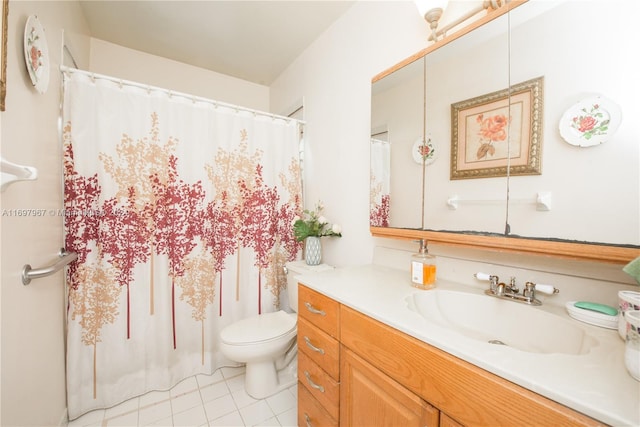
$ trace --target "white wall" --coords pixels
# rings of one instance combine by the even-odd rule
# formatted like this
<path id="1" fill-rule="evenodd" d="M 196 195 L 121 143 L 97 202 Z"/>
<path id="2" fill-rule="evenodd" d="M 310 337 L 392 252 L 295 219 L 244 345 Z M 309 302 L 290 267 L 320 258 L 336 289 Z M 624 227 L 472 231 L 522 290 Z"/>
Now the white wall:
<path id="1" fill-rule="evenodd" d="M 413 3 L 408 1 L 359 1 L 351 8 L 294 61 L 271 86 L 271 111 L 277 113 L 283 111 L 299 99 L 304 99 L 305 139 L 307 150 L 305 159 L 306 207 L 312 207 L 318 199 L 324 201 L 326 218 L 343 226 L 343 238 L 323 238 L 323 262 L 338 266 L 369 263 L 372 258 L 373 241 L 369 231 L 369 157 L 371 82 L 373 76 L 427 46 L 428 29 Z"/>
<path id="2" fill-rule="evenodd" d="M 187 94 L 194 95 L 262 111 L 269 111 L 269 91 L 268 87 L 164 58 L 127 48 L 101 40 L 92 37 L 91 44 L 90 71 L 97 73 L 168 89 Z"/>
<path id="3" fill-rule="evenodd" d="M 38 181 L 14 183 L 1 194 L 2 213 L 1 284 L 1 335 L 2 345 L 1 364 L 2 414 L 0 424 L 4 426 L 47 426 L 58 425 L 64 417 L 66 405 L 65 388 L 64 327 L 65 302 L 62 271 L 50 277 L 34 280 L 29 286 L 23 286 L 20 278 L 23 265 L 28 263 L 35 267 L 42 267 L 54 261 L 62 244 L 62 217 L 48 212 L 62 208 L 62 192 L 61 175 L 62 151 L 58 136 L 58 120 L 60 93 L 60 74 L 58 70 L 61 60 L 62 28 L 80 35 L 89 33 L 77 2 L 59 1 L 10 1 L 9 6 L 8 50 L 6 111 L 2 112 L 1 146 L 2 156 L 13 162 L 37 167 L 39 175 Z M 42 96 L 35 91 L 28 76 L 23 53 L 23 37 L 27 16 L 37 14 L 45 32 L 50 56 L 50 80 L 48 91 Z M 75 37 L 78 59 L 88 63 L 88 38 Z M 13 216 L 9 214 L 15 209 L 45 209 L 45 216 Z"/>

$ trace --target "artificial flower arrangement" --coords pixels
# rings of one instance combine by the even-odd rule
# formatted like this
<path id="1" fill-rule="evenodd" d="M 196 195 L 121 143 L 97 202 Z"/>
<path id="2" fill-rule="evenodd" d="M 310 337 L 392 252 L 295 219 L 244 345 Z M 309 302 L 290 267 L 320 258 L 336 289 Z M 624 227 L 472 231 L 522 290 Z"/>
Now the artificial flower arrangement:
<path id="1" fill-rule="evenodd" d="M 307 210 L 303 210 L 303 218 L 296 216 L 293 221 L 294 234 L 297 241 L 302 241 L 308 237 L 315 237 L 332 236 L 341 237 L 341 227 L 337 224 L 330 225 L 325 217 L 321 215 L 321 211 L 325 208 L 320 200 L 316 205 L 315 209 L 311 211 Z"/>

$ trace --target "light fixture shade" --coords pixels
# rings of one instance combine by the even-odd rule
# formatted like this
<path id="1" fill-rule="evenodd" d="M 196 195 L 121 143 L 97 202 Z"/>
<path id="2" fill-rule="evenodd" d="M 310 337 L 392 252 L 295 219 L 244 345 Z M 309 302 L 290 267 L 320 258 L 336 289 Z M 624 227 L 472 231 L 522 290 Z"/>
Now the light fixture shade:
<path id="1" fill-rule="evenodd" d="M 444 11 L 447 5 L 448 0 L 413 0 L 421 16 L 424 18 L 427 13 L 428 12 L 433 9 L 438 8 L 442 9 Z"/>

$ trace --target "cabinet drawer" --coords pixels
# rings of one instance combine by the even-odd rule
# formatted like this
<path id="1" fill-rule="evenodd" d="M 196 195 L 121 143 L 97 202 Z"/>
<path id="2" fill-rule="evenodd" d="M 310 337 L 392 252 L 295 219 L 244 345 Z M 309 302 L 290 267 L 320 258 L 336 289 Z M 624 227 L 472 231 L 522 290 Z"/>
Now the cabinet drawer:
<path id="1" fill-rule="evenodd" d="M 333 427 L 338 427 L 338 422 L 333 418 L 329 414 L 302 384 L 298 383 L 298 426 L 303 427 L 318 427 L 322 426 Z"/>
<path id="2" fill-rule="evenodd" d="M 339 415 L 339 383 L 333 379 L 323 370 L 302 352 L 298 352 L 298 377 L 299 381 L 310 393 L 327 411 L 332 418 L 338 419 Z"/>
<path id="3" fill-rule="evenodd" d="M 303 352 L 314 362 L 334 379 L 339 381 L 339 342 L 326 333 L 313 326 L 306 319 L 298 318 L 298 332 L 297 336 L 298 344 L 298 349 Z"/>
<path id="4" fill-rule="evenodd" d="M 299 285 L 298 290 L 298 315 L 308 320 L 313 325 L 321 329 L 333 337 L 338 338 L 339 303 L 319 293 L 308 288 L 303 285 Z"/>

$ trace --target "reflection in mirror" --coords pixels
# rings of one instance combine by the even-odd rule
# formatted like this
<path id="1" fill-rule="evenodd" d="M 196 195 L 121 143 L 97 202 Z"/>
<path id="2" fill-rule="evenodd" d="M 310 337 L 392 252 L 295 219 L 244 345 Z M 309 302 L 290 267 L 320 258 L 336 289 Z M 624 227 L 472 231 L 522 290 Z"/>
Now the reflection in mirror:
<path id="1" fill-rule="evenodd" d="M 640 93 L 640 83 L 625 57 L 633 49 L 630 43 L 640 37 L 640 28 L 633 20 L 634 14 L 619 11 L 637 10 L 636 0 L 621 0 L 615 8 L 602 8 L 599 2 L 531 1 L 518 5 L 509 13 L 455 40 L 426 51 L 427 133 L 435 144 L 438 155 L 426 171 L 424 224 L 429 230 L 470 231 L 504 236 L 508 214 L 511 235 L 543 239 L 591 242 L 639 247 L 640 242 L 640 135 L 632 118 L 640 115 L 636 94 Z M 541 124 L 541 175 L 451 180 L 451 104 L 502 89 L 538 77 L 544 77 L 544 92 Z M 420 167 L 410 169 L 404 148 L 404 165 L 392 154 L 389 227 L 416 229 L 421 222 L 420 218 L 402 216 L 419 212 L 419 197 L 405 190 L 420 185 Z M 612 125 L 606 129 L 594 125 L 594 131 L 587 129 L 589 120 L 582 110 L 596 107 L 605 108 Z M 407 98 L 405 105 L 413 105 L 412 110 L 400 109 L 403 104 L 382 106 L 388 111 L 396 110 L 404 117 L 419 117 L 422 108 L 417 99 Z M 599 253 L 609 253 L 605 246 L 587 245 L 599 249 L 587 251 L 585 244 L 575 248 L 565 245 L 568 254 L 589 253 L 588 257 L 596 259 Z M 374 94 L 372 105 L 372 126 L 380 126 L 385 120 L 373 121 L 382 104 Z M 421 135 L 417 122 L 410 125 L 414 135 L 404 137 L 406 142 Z M 391 77 L 393 73 L 373 84 L 373 94 Z M 487 246 L 509 244 L 496 241 L 486 242 Z M 429 234 L 430 239 L 438 240 L 439 234 Z M 588 142 L 575 142 L 593 135 Z M 390 134 L 392 152 L 395 135 Z M 401 190 L 396 197 L 393 184 Z M 616 118 L 621 121 L 614 131 Z"/>
<path id="2" fill-rule="evenodd" d="M 466 231 L 489 233 L 504 233 L 506 218 L 506 178 L 504 173 L 487 178 L 475 179 L 476 175 L 470 173 L 465 179 L 450 180 L 452 164 L 455 154 L 462 157 L 470 171 L 486 168 L 498 152 L 506 153 L 505 140 L 491 141 L 498 148 L 492 153 L 482 153 L 481 147 L 484 142 L 476 119 L 483 114 L 492 115 L 490 99 L 485 99 L 485 95 L 509 88 L 508 39 L 508 16 L 504 15 L 426 55 L 426 133 L 430 135 L 439 155 L 434 163 L 427 168 L 425 191 L 425 228 L 433 230 Z M 457 123 L 452 114 L 452 105 L 466 100 L 474 100 L 474 110 L 469 109 L 465 119 L 461 124 L 470 121 L 475 126 L 468 126 L 466 131 L 461 129 L 454 139 L 454 127 Z M 458 199 L 457 203 L 446 203 L 452 199 Z"/>
<path id="3" fill-rule="evenodd" d="M 370 225 L 378 227 L 389 227 L 390 175 L 391 168 L 390 157 L 390 146 L 388 137 L 389 133 L 386 129 L 372 130 L 370 145 L 370 160 L 371 164 L 370 179 Z"/>
<path id="4" fill-rule="evenodd" d="M 379 193 L 377 176 L 382 176 L 383 172 L 372 169 L 371 207 L 370 211 L 371 225 L 385 221 L 389 227 L 420 228 L 422 205 L 421 197 L 422 187 L 422 163 L 415 160 L 413 150 L 415 144 L 422 140 L 424 97 L 424 59 L 420 58 L 372 84 L 372 107 L 371 120 L 372 134 L 381 129 L 386 130 L 389 164 L 388 211 L 387 219 L 380 217 L 385 211 L 380 198 L 373 195 Z M 372 143 L 371 153 L 372 157 L 379 154 Z M 375 160 L 378 166 L 379 161 Z"/>
<path id="5" fill-rule="evenodd" d="M 620 244 L 640 245 L 640 132 L 634 118 L 640 117 L 640 109 L 637 97 L 640 92 L 637 70 L 630 66 L 628 56 L 632 50 L 631 41 L 640 39 L 640 29 L 631 10 L 638 7 L 636 0 L 615 2 L 615 7 L 604 7 L 601 2 L 530 1 L 510 12 L 511 38 L 511 80 L 517 82 L 544 75 L 543 164 L 542 176 L 511 176 L 509 187 L 512 199 L 529 197 L 533 201 L 540 192 L 551 192 L 552 203 L 549 211 L 537 211 L 535 204 L 511 202 L 509 208 L 511 231 L 515 235 Z"/>

